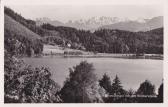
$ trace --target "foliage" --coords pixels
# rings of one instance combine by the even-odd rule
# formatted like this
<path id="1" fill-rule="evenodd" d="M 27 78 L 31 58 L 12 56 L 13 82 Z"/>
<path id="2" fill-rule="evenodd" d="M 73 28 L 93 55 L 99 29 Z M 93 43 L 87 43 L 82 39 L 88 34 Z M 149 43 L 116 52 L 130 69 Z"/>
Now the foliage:
<path id="1" fill-rule="evenodd" d="M 6 46 L 4 46 L 7 51 L 8 52 L 12 55 L 19 56 L 27 55 L 28 56 L 32 56 L 33 54 L 38 55 L 42 53 L 43 49 L 43 45 L 41 40 L 39 39 L 35 39 L 33 40 L 26 37 L 22 35 L 14 34 L 9 30 L 5 29 L 4 38 L 4 45 Z"/>
<path id="2" fill-rule="evenodd" d="M 62 98 L 64 102 L 69 103 L 88 103 L 99 102 L 103 102 L 101 94 L 102 96 L 104 92 L 98 84 L 98 81 L 96 75 L 95 75 L 93 66 L 85 61 L 84 61 L 72 69 L 70 69 L 69 79 L 68 77 L 63 87 L 61 90 L 61 98 Z"/>
<path id="3" fill-rule="evenodd" d="M 163 53 L 163 28 L 158 28 L 160 29 L 157 29 L 145 32 L 132 32 L 119 30 L 115 30 L 101 29 L 94 32 L 98 37 L 100 37 L 108 43 L 110 47 L 109 48 L 109 52 L 112 53 L 157 53 Z"/>
<path id="4" fill-rule="evenodd" d="M 99 81 L 99 85 L 105 89 L 107 91 L 105 92 L 111 93 L 112 84 L 111 83 L 110 77 L 105 73 L 103 76 L 104 77 L 100 80 Z"/>
<path id="5" fill-rule="evenodd" d="M 141 95 L 155 95 L 155 86 L 152 84 L 151 83 L 149 80 L 145 80 L 144 82 L 140 84 L 140 86 L 137 91 L 136 94 Z"/>
<path id="6" fill-rule="evenodd" d="M 111 94 L 116 95 L 124 95 L 125 93 L 125 91 L 122 87 L 120 80 L 116 74 L 115 80 L 114 78 L 112 85 L 112 90 Z"/>
<path id="7" fill-rule="evenodd" d="M 4 74 L 4 82 L 5 80 L 4 86 L 4 90 L 5 90 L 4 94 L 5 103 L 53 103 L 62 102 L 58 94 L 58 92 L 60 89 L 59 85 L 52 80 L 51 78 L 51 74 L 48 69 L 43 67 L 41 68 L 35 68 L 35 69 L 25 64 L 24 63 L 24 62 L 12 56 L 11 56 L 7 53 L 5 53 L 5 57 Z"/>
<path id="8" fill-rule="evenodd" d="M 159 88 L 158 91 L 158 96 L 159 102 L 163 102 L 163 83 L 162 83 Z"/>
<path id="9" fill-rule="evenodd" d="M 114 30 L 102 29 L 98 30 L 93 33 L 89 32 L 91 31 L 78 30 L 74 28 L 68 27 L 55 27 L 49 24 L 43 24 L 41 27 L 48 30 L 55 31 L 59 32 L 64 40 L 69 41 L 72 45 L 82 43 L 82 46 L 84 46 L 88 52 L 89 51 L 104 53 L 145 53 L 162 54 L 163 52 L 163 28 L 161 28 L 145 32 L 133 32 L 118 30 Z M 79 47 L 75 47 L 73 48 L 80 49 Z"/>

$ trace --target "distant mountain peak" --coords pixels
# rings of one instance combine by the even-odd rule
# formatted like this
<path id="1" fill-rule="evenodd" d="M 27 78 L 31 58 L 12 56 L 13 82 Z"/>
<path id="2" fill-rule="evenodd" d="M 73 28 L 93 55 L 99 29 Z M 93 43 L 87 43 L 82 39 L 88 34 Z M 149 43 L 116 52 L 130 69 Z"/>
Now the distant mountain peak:
<path id="1" fill-rule="evenodd" d="M 161 27 L 163 27 L 163 16 L 160 16 L 149 19 L 147 19 L 140 17 L 134 20 L 132 20 L 126 17 L 127 18 L 110 17 L 106 16 L 102 16 L 98 17 L 99 16 L 95 16 L 87 19 L 69 20 L 66 22 L 64 22 L 64 23 L 57 20 L 52 20 L 46 17 L 41 18 L 37 18 L 36 21 L 37 25 L 42 25 L 44 23 L 48 23 L 55 26 L 62 26 L 73 27 L 79 29 L 89 30 L 94 31 L 96 29 L 102 28 L 107 29 L 105 28 L 112 29 L 126 30 L 131 31 L 144 31 L 153 29 Z"/>
<path id="2" fill-rule="evenodd" d="M 163 27 L 163 16 L 157 16 L 159 17 L 150 18 L 152 19 L 147 19 L 139 18 L 135 20 L 123 21 L 113 24 L 105 25 L 100 27 L 99 29 L 115 29 L 124 30 L 136 32 L 139 31 L 146 31 L 159 28 Z"/>
<path id="3" fill-rule="evenodd" d="M 146 23 L 146 20 L 143 18 L 138 18 L 134 21 L 136 21 L 140 23 Z"/>
<path id="4" fill-rule="evenodd" d="M 40 18 L 36 18 L 36 21 L 42 21 L 47 22 L 51 21 L 51 19 L 47 17 L 44 17 Z"/>
<path id="5" fill-rule="evenodd" d="M 63 26 L 65 24 L 57 20 L 51 20 L 50 18 L 44 17 L 42 18 L 36 18 L 36 25 L 40 26 L 41 25 L 45 23 L 47 23 L 51 24 L 55 26 Z"/>

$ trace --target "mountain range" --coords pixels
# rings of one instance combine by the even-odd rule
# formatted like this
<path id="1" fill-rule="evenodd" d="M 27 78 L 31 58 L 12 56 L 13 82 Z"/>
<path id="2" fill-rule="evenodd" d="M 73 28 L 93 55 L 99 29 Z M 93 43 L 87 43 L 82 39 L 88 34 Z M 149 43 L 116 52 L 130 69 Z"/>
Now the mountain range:
<path id="1" fill-rule="evenodd" d="M 86 20 L 82 19 L 71 21 L 73 20 L 70 20 L 64 23 L 60 21 L 56 20 L 52 20 L 46 17 L 42 18 L 37 18 L 36 20 L 36 24 L 39 26 L 43 24 L 44 23 L 48 23 L 54 26 L 62 26 L 73 27 L 79 29 L 94 31 L 98 29 L 114 29 L 125 30 L 134 32 L 141 31 L 146 31 L 158 28 L 163 27 L 163 16 L 154 17 L 150 19 L 147 19 L 139 18 L 136 20 L 131 20 L 127 18 L 121 19 L 123 18 L 113 17 L 107 17 L 103 16 L 101 17 L 92 17 Z"/>

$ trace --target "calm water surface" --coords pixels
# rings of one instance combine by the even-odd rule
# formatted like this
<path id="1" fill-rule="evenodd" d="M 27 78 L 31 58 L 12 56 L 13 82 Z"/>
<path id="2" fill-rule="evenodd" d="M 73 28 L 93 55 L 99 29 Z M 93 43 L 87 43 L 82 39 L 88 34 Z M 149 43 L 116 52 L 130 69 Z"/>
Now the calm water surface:
<path id="1" fill-rule="evenodd" d="M 151 81 L 156 87 L 157 90 L 162 81 L 163 77 L 163 60 L 142 59 L 132 59 L 112 58 L 70 58 L 52 57 L 44 57 L 40 58 L 23 58 L 24 62 L 31 65 L 35 67 L 39 67 L 43 66 L 51 68 L 50 69 L 52 74 L 52 78 L 58 83 L 62 86 L 66 78 L 69 74 L 69 69 L 78 64 L 82 61 L 86 60 L 90 63 L 93 63 L 95 69 L 96 75 L 97 73 L 98 78 L 102 78 L 102 76 L 105 72 L 106 73 L 113 79 L 114 79 L 115 75 L 118 75 L 124 88 L 126 89 L 130 89 L 131 88 L 135 90 L 139 87 L 140 83 L 141 83 L 147 79 Z"/>

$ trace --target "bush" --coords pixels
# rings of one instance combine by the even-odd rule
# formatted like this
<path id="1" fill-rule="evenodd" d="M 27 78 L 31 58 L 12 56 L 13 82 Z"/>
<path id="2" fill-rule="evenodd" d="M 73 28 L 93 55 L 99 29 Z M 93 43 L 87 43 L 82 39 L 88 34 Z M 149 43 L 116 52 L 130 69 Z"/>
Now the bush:
<path id="1" fill-rule="evenodd" d="M 41 68 L 32 68 L 32 67 L 25 64 L 24 63 L 24 62 L 14 57 L 10 57 L 6 52 L 5 57 L 5 67 L 4 65 L 5 73 L 4 77 L 5 85 L 4 83 L 5 96 L 4 94 L 5 103 L 55 103 L 62 102 L 62 101 L 59 96 L 58 93 L 60 89 L 59 85 L 52 80 L 51 78 L 51 74 L 48 69 L 43 67 Z"/>
<path id="2" fill-rule="evenodd" d="M 139 89 L 138 89 L 136 94 L 141 95 L 155 95 L 155 86 L 152 84 L 151 83 L 149 80 L 145 80 L 145 82 L 141 83 Z"/>

